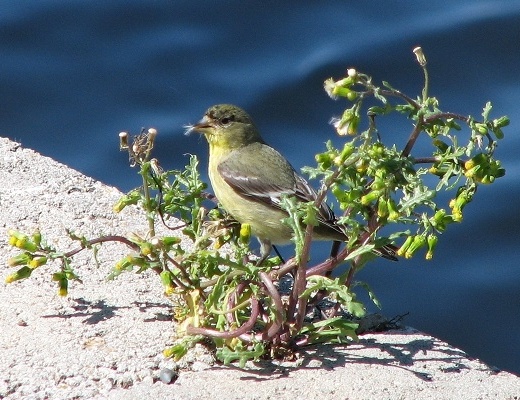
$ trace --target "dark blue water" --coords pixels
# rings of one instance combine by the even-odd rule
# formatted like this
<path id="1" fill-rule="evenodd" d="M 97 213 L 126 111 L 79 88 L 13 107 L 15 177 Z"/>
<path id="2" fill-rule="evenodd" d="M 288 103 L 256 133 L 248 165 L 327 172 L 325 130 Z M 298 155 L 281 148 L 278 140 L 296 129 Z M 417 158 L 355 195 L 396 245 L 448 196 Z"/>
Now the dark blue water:
<path id="1" fill-rule="evenodd" d="M 383 260 L 365 270 L 360 278 L 370 283 L 384 305 L 384 313 L 389 316 L 411 312 L 405 323 L 437 336 L 498 367 L 520 373 L 520 301 L 519 236 L 520 170 L 518 162 L 520 146 L 520 1 L 506 0 L 433 2 L 427 1 L 312 2 L 308 1 L 265 2 L 119 1 L 101 2 L 67 1 L 2 1 L 0 9 L 0 134 L 125 191 L 139 184 L 136 174 L 128 169 L 126 156 L 118 151 L 117 133 L 122 130 L 138 131 L 142 126 L 155 126 L 159 132 L 156 156 L 165 168 L 181 168 L 186 161 L 185 153 L 196 153 L 207 159 L 206 142 L 183 135 L 183 124 L 196 122 L 210 104 L 225 102 L 236 103 L 251 112 L 267 141 L 282 151 L 296 167 L 313 163 L 313 156 L 333 132 L 326 122 L 341 111 L 343 103 L 330 100 L 321 89 L 324 78 L 342 75 L 347 67 L 354 67 L 416 96 L 422 85 L 422 75 L 410 50 L 420 44 L 428 56 L 432 90 L 447 110 L 479 115 L 486 100 L 492 100 L 498 112 L 510 115 L 512 122 L 497 153 L 507 169 L 507 175 L 491 187 L 482 187 L 465 215 L 465 221 L 444 234 L 433 262 L 418 260 L 390 263 Z M 395 125 L 389 133 L 400 144 L 410 131 L 403 125 Z"/>

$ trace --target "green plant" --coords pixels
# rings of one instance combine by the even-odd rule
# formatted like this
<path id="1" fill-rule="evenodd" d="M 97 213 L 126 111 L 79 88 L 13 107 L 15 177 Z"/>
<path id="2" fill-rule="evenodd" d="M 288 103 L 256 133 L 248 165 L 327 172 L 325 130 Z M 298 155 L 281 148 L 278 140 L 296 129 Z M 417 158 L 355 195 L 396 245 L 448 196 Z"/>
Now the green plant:
<path id="1" fill-rule="evenodd" d="M 302 204 L 289 197 L 283 200 L 288 215 L 284 222 L 294 230 L 295 256 L 285 262 L 274 256 L 258 267 L 249 248 L 250 226 L 237 224 L 219 209 L 199 177 L 197 157 L 190 156 L 189 163 L 183 171 L 163 171 L 151 156 L 156 130 L 143 131 L 129 146 L 127 134 L 121 135 L 122 148 L 129 150 L 131 163 L 140 167 L 143 185 L 123 197 L 113 208 L 117 212 L 130 205 L 139 205 L 148 221 L 149 231 L 145 237 L 108 236 L 91 239 L 69 235 L 80 244 L 78 248 L 65 253 L 45 243 L 38 232 L 28 235 L 13 230 L 9 231 L 9 243 L 22 251 L 9 260 L 9 265 L 20 268 L 6 278 L 7 282 L 28 278 L 35 270 L 53 261 L 59 261 L 59 270 L 52 274 L 61 295 L 67 295 L 69 281 L 79 278 L 73 268 L 73 256 L 79 251 L 110 241 L 119 241 L 130 248 L 130 253 L 116 263 L 110 275 L 113 279 L 123 272 L 151 269 L 159 275 L 167 296 L 171 296 L 178 324 L 176 345 L 164 351 L 167 356 L 181 358 L 194 343 L 211 338 L 216 348 L 217 357 L 225 363 L 238 361 L 241 366 L 248 360 L 263 357 L 291 357 L 299 346 L 321 342 L 344 342 L 356 339 L 357 325 L 352 317 L 363 317 L 366 307 L 356 298 L 355 287 L 367 289 L 375 304 L 380 306 L 367 284 L 355 281 L 356 274 L 373 257 L 372 250 L 400 242 L 397 254 L 409 259 L 424 248 L 426 259 L 432 259 L 439 236 L 452 224 L 462 221 L 464 207 L 472 200 L 479 185 L 491 183 L 506 173 L 494 156 L 496 140 L 503 137 L 502 128 L 510 123 L 507 117 L 490 119 L 491 104 L 487 102 L 480 119 L 442 111 L 436 98 L 430 96 L 426 59 L 419 48 L 414 50 L 426 78 L 421 96 L 413 99 L 385 82 L 381 86 L 375 85 L 369 76 L 350 68 L 345 78 L 325 80 L 325 88 L 330 97 L 344 97 L 350 105 L 333 125 L 345 142 L 338 148 L 328 141 L 324 152 L 316 156 L 317 166 L 303 169 L 312 178 L 322 183 L 315 203 Z M 316 209 L 331 193 L 341 209 L 340 222 L 349 227 L 350 241 L 341 249 L 334 245 L 331 257 L 314 265 L 308 265 Z M 410 121 L 412 128 L 402 147 L 384 144 L 377 127 L 380 119 L 394 113 Z M 423 137 L 430 150 L 424 157 L 412 154 L 419 136 Z M 331 306 L 319 316 L 310 317 L 308 312 L 326 297 Z M 442 191 L 455 191 L 454 199 L 442 205 L 435 195 Z M 173 232 L 167 236 L 156 234 L 157 223 L 165 226 Z M 190 247 L 181 244 L 181 233 L 192 241 Z M 342 264 L 348 265 L 344 273 L 331 274 Z M 467 137 L 463 144 L 462 133 Z"/>

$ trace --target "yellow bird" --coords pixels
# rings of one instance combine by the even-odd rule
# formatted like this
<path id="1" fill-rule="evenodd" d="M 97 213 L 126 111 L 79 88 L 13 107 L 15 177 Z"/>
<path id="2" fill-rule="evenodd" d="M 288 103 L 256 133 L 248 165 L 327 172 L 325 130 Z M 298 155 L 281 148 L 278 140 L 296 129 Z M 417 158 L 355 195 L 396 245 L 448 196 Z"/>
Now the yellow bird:
<path id="1" fill-rule="evenodd" d="M 276 150 L 265 143 L 249 115 L 242 109 L 234 105 L 222 104 L 210 107 L 198 123 L 190 127 L 187 133 L 194 131 L 204 134 L 209 144 L 209 177 L 215 194 L 222 207 L 235 219 L 242 224 L 249 224 L 253 235 L 257 237 L 261 245 L 261 257 L 259 264 L 269 256 L 273 244 L 286 244 L 290 242 L 293 233 L 290 227 L 280 221 L 289 215 L 280 207 L 282 196 L 286 195 L 293 196 L 303 202 L 315 201 L 317 194 L 304 178 L 299 175 L 285 158 Z M 318 211 L 318 225 L 314 227 L 313 240 L 347 241 L 346 228 L 337 223 L 337 219 L 330 207 L 323 202 Z M 394 247 L 389 245 L 373 251 L 378 255 L 391 260 L 396 260 Z"/>

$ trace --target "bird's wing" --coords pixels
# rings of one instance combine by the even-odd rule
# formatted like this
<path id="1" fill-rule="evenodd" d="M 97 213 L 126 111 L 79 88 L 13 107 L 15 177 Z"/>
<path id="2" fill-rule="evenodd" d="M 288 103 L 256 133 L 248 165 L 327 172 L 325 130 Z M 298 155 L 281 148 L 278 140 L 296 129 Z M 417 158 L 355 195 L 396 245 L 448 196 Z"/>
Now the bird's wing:
<path id="1" fill-rule="evenodd" d="M 280 208 L 280 202 L 283 195 L 296 195 L 296 178 L 295 173 L 291 165 L 274 149 L 262 143 L 255 143 L 230 153 L 232 154 L 218 165 L 218 172 L 225 182 L 233 188 L 236 193 L 249 199 L 263 203 L 270 206 Z"/>
<path id="2" fill-rule="evenodd" d="M 224 161 L 219 164 L 218 171 L 226 183 L 232 187 L 240 195 L 278 209 L 282 209 L 280 203 L 283 195 L 295 196 L 300 202 L 308 202 L 316 200 L 317 194 L 304 178 L 297 174 L 285 158 L 272 148 L 262 143 L 255 143 L 233 153 Z M 339 230 L 335 223 L 336 217 L 330 208 L 323 202 L 319 209 L 318 219 L 324 224 L 333 226 L 333 230 Z M 273 175 L 272 170 L 276 170 L 279 174 Z"/>
<path id="3" fill-rule="evenodd" d="M 296 175 L 296 190 L 295 195 L 299 200 L 304 201 L 316 201 L 317 194 L 314 190 L 302 176 Z M 326 224 L 336 225 L 336 217 L 330 207 L 324 202 L 322 202 L 319 209 L 319 215 L 318 217 L 320 221 Z"/>

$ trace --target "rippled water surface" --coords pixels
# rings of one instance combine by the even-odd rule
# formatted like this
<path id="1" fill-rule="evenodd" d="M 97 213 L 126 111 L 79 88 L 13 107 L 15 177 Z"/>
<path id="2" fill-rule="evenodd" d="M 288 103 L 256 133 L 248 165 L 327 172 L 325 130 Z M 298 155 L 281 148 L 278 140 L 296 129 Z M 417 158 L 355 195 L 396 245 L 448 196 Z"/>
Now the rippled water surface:
<path id="1" fill-rule="evenodd" d="M 327 122 L 341 111 L 343 103 L 330 100 L 321 89 L 324 78 L 342 75 L 347 67 L 355 67 L 379 80 L 385 79 L 414 97 L 422 87 L 422 76 L 410 49 L 420 44 L 428 56 L 432 90 L 447 110 L 478 115 L 487 100 L 492 100 L 498 113 L 510 115 L 512 122 L 497 153 L 507 169 L 507 175 L 491 187 L 483 187 L 467 210 L 465 221 L 444 235 L 433 262 L 418 260 L 389 263 L 382 260 L 366 269 L 360 278 L 370 283 L 384 305 L 384 313 L 389 316 L 410 312 L 406 323 L 441 338 L 498 367 L 520 373 L 520 299 L 519 236 L 520 170 L 518 161 L 520 146 L 520 0 L 458 1 L 440 4 L 423 0 L 416 1 L 312 2 L 307 1 L 267 2 L 116 1 L 104 2 L 55 1 L 3 1 L 0 8 L 0 133 L 102 181 L 128 191 L 139 183 L 136 174 L 128 170 L 126 157 L 118 151 L 117 133 L 122 130 L 138 131 L 142 126 L 155 126 L 160 132 L 156 154 L 164 168 L 181 168 L 186 161 L 185 153 L 198 153 L 204 161 L 208 155 L 205 142 L 195 137 L 183 137 L 183 125 L 197 121 L 209 105 L 224 102 L 236 103 L 251 112 L 266 140 L 285 154 L 297 168 L 313 162 L 313 156 L 333 132 Z M 396 124 L 388 133 L 396 143 L 402 143 L 410 128 Z"/>

